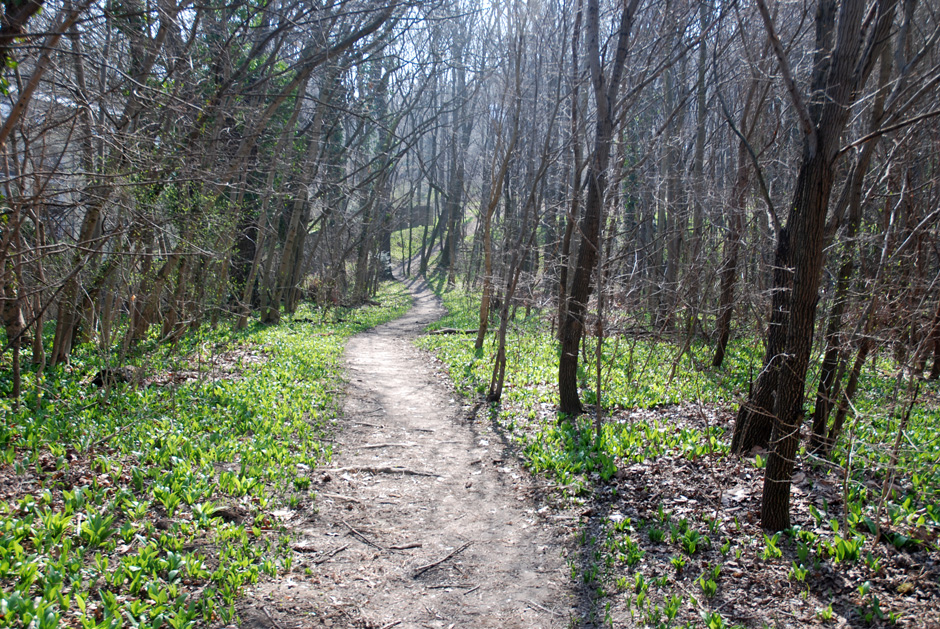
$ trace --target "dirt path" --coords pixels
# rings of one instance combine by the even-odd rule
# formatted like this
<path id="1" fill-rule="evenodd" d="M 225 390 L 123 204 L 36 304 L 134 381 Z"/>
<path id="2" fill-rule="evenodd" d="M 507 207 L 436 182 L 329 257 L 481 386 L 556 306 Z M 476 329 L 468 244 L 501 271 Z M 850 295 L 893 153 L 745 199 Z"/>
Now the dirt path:
<path id="1" fill-rule="evenodd" d="M 464 627 L 534 628 L 566 626 L 576 600 L 569 590 L 560 527 L 532 497 L 536 490 L 497 434 L 488 430 L 483 421 L 472 422 L 427 355 L 413 346 L 411 340 L 444 311 L 424 284 L 412 284 L 416 304 L 405 317 L 350 340 L 346 355 L 349 382 L 342 429 L 332 467 L 317 474 L 317 511 L 294 523 L 298 532 L 292 573 L 250 591 L 239 611 L 243 628 L 270 627 L 285 629 L 298 627 L 435 628 Z"/>

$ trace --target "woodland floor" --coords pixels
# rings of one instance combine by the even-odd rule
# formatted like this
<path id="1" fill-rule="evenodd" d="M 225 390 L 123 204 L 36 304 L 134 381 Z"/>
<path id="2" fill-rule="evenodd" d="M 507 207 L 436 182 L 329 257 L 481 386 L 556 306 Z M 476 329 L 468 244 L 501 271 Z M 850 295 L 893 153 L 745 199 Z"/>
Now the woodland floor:
<path id="1" fill-rule="evenodd" d="M 317 509 L 286 523 L 296 533 L 294 566 L 291 574 L 248 591 L 239 610 L 243 629 L 267 627 L 286 629 L 301 627 L 424 628 L 472 627 L 529 628 L 566 626 L 579 602 L 571 589 L 562 551 L 567 534 L 560 516 L 541 504 L 537 483 L 522 469 L 507 440 L 484 423 L 467 421 L 469 413 L 427 354 L 415 348 L 411 341 L 444 311 L 425 284 L 411 284 L 415 304 L 405 317 L 350 339 L 346 352 L 348 385 L 342 429 L 337 436 L 332 465 L 317 472 Z"/>
<path id="2" fill-rule="evenodd" d="M 425 284 L 413 282 L 414 307 L 405 317 L 353 338 L 346 349 L 348 388 L 332 464 L 315 474 L 316 509 L 293 513 L 285 523 L 294 533 L 294 565 L 288 574 L 249 589 L 239 607 L 240 629 L 320 627 L 400 628 L 646 626 L 649 621 L 631 608 L 637 574 L 682 595 L 684 603 L 673 625 L 704 626 L 700 614 L 719 611 L 734 625 L 786 627 L 870 627 L 858 611 L 867 599 L 857 588 L 868 582 L 884 608 L 898 612 L 900 627 L 940 627 L 940 564 L 936 550 L 898 551 L 887 544 L 866 543 L 869 559 L 879 559 L 877 568 L 858 563 L 835 567 L 825 561 L 798 583 L 792 580 L 793 543 L 774 561 L 761 559 L 765 539 L 757 523 L 762 475 L 747 459 L 708 454 L 695 460 L 667 457 L 637 465 L 624 465 L 609 482 L 598 481 L 589 501 L 559 501 L 558 488 L 534 478 L 522 468 L 509 436 L 484 413 L 476 413 L 457 395 L 436 361 L 411 342 L 444 311 Z M 602 592 L 582 577 L 597 556 L 594 540 L 603 540 L 606 525 L 632 518 L 636 540 L 645 558 L 636 568 L 617 568 L 630 576 L 617 591 Z M 674 517 L 696 522 L 715 520 L 709 545 L 688 558 L 687 567 L 671 568 L 670 558 L 681 554 L 674 543 L 652 542 L 646 526 L 653 527 L 665 509 Z M 810 504 L 841 510 L 838 481 L 824 470 L 806 470 L 794 477 L 794 518 L 808 530 L 814 530 Z M 719 408 L 687 405 L 632 412 L 656 414 L 679 428 L 731 427 L 732 414 Z M 720 564 L 717 593 L 703 598 L 696 578 Z M 631 412 L 620 412 L 608 421 L 632 422 Z M 818 613 L 828 605 L 831 617 L 823 620 Z"/>

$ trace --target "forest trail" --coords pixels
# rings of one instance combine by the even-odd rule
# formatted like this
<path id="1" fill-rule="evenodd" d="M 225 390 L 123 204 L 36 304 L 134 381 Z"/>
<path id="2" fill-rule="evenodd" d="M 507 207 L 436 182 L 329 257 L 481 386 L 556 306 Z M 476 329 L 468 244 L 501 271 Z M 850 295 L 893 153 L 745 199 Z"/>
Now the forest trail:
<path id="1" fill-rule="evenodd" d="M 576 604 L 563 558 L 564 534 L 556 521 L 532 499 L 538 489 L 487 421 L 469 422 L 466 411 L 427 355 L 411 343 L 444 310 L 423 281 L 410 282 L 415 305 L 404 317 L 351 339 L 346 351 L 348 385 L 343 418 L 333 463 L 315 475 L 317 513 L 309 512 L 303 522 L 295 522 L 294 563 L 291 573 L 249 590 L 239 610 L 242 628 L 359 627 L 371 629 L 477 627 L 534 629 L 566 626 Z"/>

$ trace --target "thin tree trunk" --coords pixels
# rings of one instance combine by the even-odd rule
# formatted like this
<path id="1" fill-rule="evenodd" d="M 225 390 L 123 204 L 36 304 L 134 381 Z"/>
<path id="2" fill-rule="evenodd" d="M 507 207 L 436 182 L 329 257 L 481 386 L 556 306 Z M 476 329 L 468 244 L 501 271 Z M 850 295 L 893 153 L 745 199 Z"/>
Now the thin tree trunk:
<path id="1" fill-rule="evenodd" d="M 759 118 L 759 114 L 755 115 L 753 123 L 749 126 L 749 120 L 758 84 L 758 80 L 753 80 L 748 90 L 738 129 L 744 136 L 738 139 L 735 181 L 732 188 L 729 207 L 730 216 L 728 233 L 725 242 L 724 259 L 719 273 L 720 283 L 718 314 L 716 325 L 717 341 L 712 366 L 718 368 L 722 366 L 730 338 L 730 330 L 734 307 L 734 294 L 739 272 L 738 266 L 742 239 L 744 235 L 747 193 L 750 182 L 750 169 L 748 165 L 748 128 L 752 129 Z"/>
<path id="2" fill-rule="evenodd" d="M 578 0 L 577 10 L 571 44 L 572 50 L 570 116 L 570 140 L 572 148 L 572 164 L 570 209 L 566 217 L 564 234 L 559 259 L 558 305 L 557 317 L 558 325 L 558 340 L 563 341 L 562 325 L 567 315 L 567 300 L 571 244 L 574 228 L 580 217 L 581 177 L 583 159 L 579 128 L 580 73 L 578 57 L 583 10 L 582 0 Z"/>
<path id="3" fill-rule="evenodd" d="M 826 348 L 820 370 L 820 376 L 813 413 L 812 430 L 809 447 L 812 452 L 820 452 L 826 449 L 826 426 L 832 408 L 836 401 L 836 373 L 843 348 L 842 319 L 849 300 L 848 291 L 855 269 L 855 258 L 857 254 L 857 234 L 861 221 L 862 186 L 879 139 L 877 136 L 863 146 L 846 182 L 843 194 L 847 201 L 849 218 L 846 227 L 845 244 L 826 330 Z M 892 65 L 889 50 L 886 46 L 881 57 L 878 89 L 873 105 L 869 131 L 877 130 L 881 126 L 884 116 L 885 91 L 890 78 Z"/>
<path id="4" fill-rule="evenodd" d="M 130 330 L 130 339 L 132 343 L 141 341 L 145 338 L 150 326 L 154 321 L 160 305 L 164 288 L 172 275 L 177 269 L 181 262 L 183 251 L 181 242 L 158 271 L 148 295 L 143 296 L 144 305 L 140 308 L 140 316 L 136 324 Z"/>

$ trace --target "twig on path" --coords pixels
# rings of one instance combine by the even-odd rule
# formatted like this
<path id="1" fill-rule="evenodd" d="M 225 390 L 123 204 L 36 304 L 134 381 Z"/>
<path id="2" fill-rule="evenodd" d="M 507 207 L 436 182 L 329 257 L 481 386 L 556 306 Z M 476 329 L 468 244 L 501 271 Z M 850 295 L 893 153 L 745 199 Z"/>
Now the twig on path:
<path id="1" fill-rule="evenodd" d="M 443 558 L 439 560 L 421 567 L 417 569 L 417 570 L 413 576 L 416 579 L 425 572 L 444 563 L 458 554 L 470 546 L 471 542 L 467 542 Z"/>
<path id="2" fill-rule="evenodd" d="M 378 425 L 364 422 L 355 422 L 354 420 L 353 424 L 358 425 L 376 428 L 378 429 L 382 429 L 386 426 L 382 425 Z"/>
<path id="3" fill-rule="evenodd" d="M 463 593 L 463 595 L 467 595 L 475 591 L 481 587 L 481 585 L 478 585 Z"/>
<path id="4" fill-rule="evenodd" d="M 400 624 L 401 624 L 402 620 L 397 620 L 392 622 L 391 622 L 384 625 L 379 629 L 389 629 Z"/>
<path id="5" fill-rule="evenodd" d="M 428 586 L 427 585 L 428 589 L 435 589 L 458 588 L 476 588 L 469 584 L 462 584 L 448 583 L 446 584 L 434 585 Z"/>
<path id="6" fill-rule="evenodd" d="M 369 411 L 359 412 L 354 412 L 348 413 L 355 417 L 374 417 L 387 414 L 385 410 L 380 408 Z"/>
<path id="7" fill-rule="evenodd" d="M 524 601 L 531 606 L 541 610 L 553 616 L 560 616 L 561 614 L 536 603 L 530 600 Z"/>
<path id="8" fill-rule="evenodd" d="M 413 542 L 408 544 L 392 546 L 388 547 L 389 550 L 403 550 L 422 547 L 422 542 Z"/>
<path id="9" fill-rule="evenodd" d="M 379 474 L 400 474 L 416 476 L 433 477 L 440 477 L 440 474 L 419 471 L 397 466 L 355 466 L 351 467 L 337 468 L 323 470 L 327 472 L 339 474 L 344 473 L 368 473 L 376 475 Z"/>
<path id="10" fill-rule="evenodd" d="M 431 609 L 426 603 L 424 606 L 428 613 L 440 620 L 446 621 L 448 619 L 446 618 L 436 611 Z"/>
<path id="11" fill-rule="evenodd" d="M 261 608 L 264 613 L 275 628 L 276 629 L 282 629 L 281 625 L 277 623 L 268 610 L 266 606 L 261 606 Z"/>
<path id="12" fill-rule="evenodd" d="M 323 492 L 319 492 L 319 496 L 356 503 L 361 505 L 361 501 L 353 497 L 337 494 Z"/>
<path id="13" fill-rule="evenodd" d="M 317 565 L 321 565 L 332 558 L 339 553 L 347 549 L 350 546 L 347 544 L 330 552 L 329 554 L 324 557 L 318 559 L 313 562 Z"/>
<path id="14" fill-rule="evenodd" d="M 398 443 L 390 442 L 388 443 L 384 443 L 368 444 L 357 446 L 361 449 L 377 449 L 389 447 L 412 447 L 418 444 L 414 442 L 402 442 Z"/>
<path id="15" fill-rule="evenodd" d="M 385 550 L 384 548 L 373 542 L 366 537 L 350 525 L 343 519 L 343 523 L 350 531 L 350 532 L 362 542 L 379 550 Z"/>

